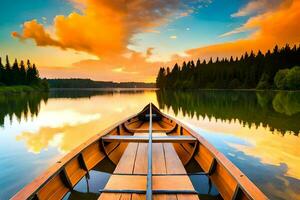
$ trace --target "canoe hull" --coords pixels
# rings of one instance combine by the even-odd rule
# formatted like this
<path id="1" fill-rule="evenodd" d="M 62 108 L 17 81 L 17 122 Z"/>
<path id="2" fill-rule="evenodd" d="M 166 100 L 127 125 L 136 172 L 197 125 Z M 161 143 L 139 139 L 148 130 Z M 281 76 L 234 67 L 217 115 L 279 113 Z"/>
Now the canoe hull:
<path id="1" fill-rule="evenodd" d="M 62 199 L 84 176 L 88 176 L 89 172 L 93 168 L 104 159 L 108 158 L 117 166 L 128 145 L 133 142 L 148 142 L 143 135 L 147 134 L 149 130 L 149 110 L 151 106 L 149 103 L 142 111 L 115 124 L 101 133 L 94 136 L 73 150 L 56 163 L 44 173 L 17 193 L 12 199 Z M 175 150 L 183 165 L 187 165 L 193 158 L 200 166 L 217 188 L 223 199 L 268 199 L 246 176 L 221 153 L 218 151 L 201 136 L 181 122 L 174 118 L 161 112 L 152 104 L 152 122 L 153 131 L 156 135 L 153 139 L 154 143 L 172 143 Z M 161 133 L 169 137 L 166 138 L 155 137 Z"/>

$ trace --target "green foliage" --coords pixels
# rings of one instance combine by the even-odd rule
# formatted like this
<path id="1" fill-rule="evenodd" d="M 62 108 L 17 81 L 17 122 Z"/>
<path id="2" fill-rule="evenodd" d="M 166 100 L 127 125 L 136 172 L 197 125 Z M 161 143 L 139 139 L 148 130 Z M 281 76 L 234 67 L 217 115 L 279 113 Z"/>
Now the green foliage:
<path id="1" fill-rule="evenodd" d="M 288 74 L 286 76 L 287 87 L 290 89 L 295 90 L 299 90 L 300 88 L 300 67 L 298 66 L 296 66 L 289 70 Z"/>
<path id="2" fill-rule="evenodd" d="M 276 74 L 274 78 L 274 82 L 277 88 L 280 89 L 287 89 L 286 86 L 286 77 L 289 71 L 289 69 L 282 69 L 284 70 L 279 70 Z"/>
<path id="3" fill-rule="evenodd" d="M 270 87 L 271 87 L 269 83 L 269 79 L 270 79 L 268 74 L 264 73 L 261 78 L 257 85 L 256 89 L 260 89 L 264 90 L 266 89 L 270 89 Z"/>
<path id="4" fill-rule="evenodd" d="M 294 68 L 288 69 L 279 70 L 276 74 L 274 80 L 274 82 L 277 88 L 280 89 L 281 89 L 300 90 L 300 67 L 296 66 Z"/>
<path id="5" fill-rule="evenodd" d="M 221 59 L 217 58 L 213 61 L 212 57 L 208 62 L 205 60 L 202 62 L 198 59 L 195 65 L 194 61 L 183 62 L 181 66 L 176 63 L 172 69 L 168 68 L 160 68 L 156 81 L 158 88 L 173 89 L 177 89 L 214 88 L 221 89 L 232 88 L 230 89 L 238 88 L 251 89 L 255 88 L 262 89 L 267 89 L 274 88 L 273 81 L 276 73 L 281 69 L 290 68 L 296 65 L 300 65 L 300 47 L 295 46 L 291 48 L 287 45 L 280 49 L 276 45 L 272 53 L 269 49 L 264 55 L 260 50 L 256 55 L 254 52 L 246 53 L 239 58 L 235 58 L 231 57 L 230 59 L 225 58 Z M 293 88 L 297 87 L 299 74 L 295 72 L 290 78 L 290 83 Z"/>
<path id="6" fill-rule="evenodd" d="M 5 66 L 3 66 L 1 58 L 0 59 L 0 86 L 18 86 L 22 85 L 31 86 L 31 89 L 28 88 L 30 87 L 20 87 L 2 88 L 1 91 L 8 91 L 13 92 L 18 91 L 27 92 L 30 90 L 34 89 L 40 91 L 48 91 L 48 85 L 47 81 L 39 79 L 39 73 L 34 63 L 32 66 L 29 60 L 27 62 L 27 67 L 26 69 L 23 60 L 22 62 L 21 60 L 20 65 L 16 59 L 11 67 L 10 62 L 8 56 L 6 56 L 6 62 Z"/>

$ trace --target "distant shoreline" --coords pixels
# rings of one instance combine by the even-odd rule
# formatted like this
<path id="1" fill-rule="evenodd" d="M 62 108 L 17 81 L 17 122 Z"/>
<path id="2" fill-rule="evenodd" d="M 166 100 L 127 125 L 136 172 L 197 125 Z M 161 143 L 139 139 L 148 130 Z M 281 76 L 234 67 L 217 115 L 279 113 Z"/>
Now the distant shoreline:
<path id="1" fill-rule="evenodd" d="M 96 81 L 89 79 L 70 78 L 72 79 L 47 79 L 50 88 L 155 88 L 156 84 L 155 83 L 135 82 L 123 82 L 103 81 Z"/>

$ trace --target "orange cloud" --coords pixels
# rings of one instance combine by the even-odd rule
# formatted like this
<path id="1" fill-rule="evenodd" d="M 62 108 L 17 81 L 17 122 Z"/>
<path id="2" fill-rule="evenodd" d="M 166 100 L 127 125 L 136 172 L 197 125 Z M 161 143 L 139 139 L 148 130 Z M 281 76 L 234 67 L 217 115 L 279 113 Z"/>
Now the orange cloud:
<path id="1" fill-rule="evenodd" d="M 69 68 L 44 67 L 40 68 L 41 75 L 49 77 L 87 77 L 99 80 L 132 81 L 132 80 L 151 81 L 155 80 L 156 73 L 159 63 L 153 63 L 146 61 L 152 54 L 154 48 L 148 48 L 145 56 L 141 53 L 133 52 L 126 47 L 133 43 L 132 38 L 135 34 L 142 32 L 149 32 L 167 21 L 170 17 L 186 10 L 187 8 L 181 0 L 158 0 L 154 1 L 144 0 L 132 0 L 128 1 L 124 0 L 70 0 L 80 12 L 73 12 L 66 16 L 59 15 L 54 18 L 51 34 L 49 30 L 35 20 L 25 22 L 22 33 L 13 32 L 12 36 L 23 41 L 29 39 L 33 39 L 37 46 L 51 46 L 85 52 L 97 56 L 100 60 L 85 60 L 75 64 Z M 190 0 L 192 1 L 199 2 L 196 0 Z"/>
<path id="2" fill-rule="evenodd" d="M 38 46 L 53 46 L 87 52 L 94 55 L 101 57 L 113 54 L 117 54 L 124 53 L 127 49 L 127 45 L 131 43 L 131 37 L 137 33 L 146 31 L 163 23 L 167 20 L 170 15 L 180 7 L 180 0 L 157 0 L 155 1 L 141 0 L 122 1 L 118 0 L 71 0 L 81 13 L 73 12 L 67 16 L 59 15 L 55 17 L 53 26 L 55 34 L 50 35 L 42 24 L 40 24 L 35 20 L 24 23 L 23 33 L 12 32 L 13 36 L 22 40 L 29 39 L 33 39 Z"/>
<path id="3" fill-rule="evenodd" d="M 265 51 L 273 48 L 276 44 L 282 46 L 288 43 L 288 44 L 292 45 L 300 43 L 300 30 L 298 27 L 300 16 L 300 1 L 296 0 L 284 0 L 277 9 L 266 12 L 250 18 L 243 26 L 236 29 L 228 33 L 223 34 L 223 36 L 229 35 L 241 32 L 251 30 L 255 31 L 248 38 L 220 44 L 213 45 L 187 50 L 186 53 L 192 58 L 197 58 L 199 57 L 207 59 L 218 56 L 220 57 L 239 56 L 246 51 L 250 51 L 252 50 L 256 51 L 260 50 Z"/>
<path id="4" fill-rule="evenodd" d="M 43 26 L 44 25 L 39 24 L 36 20 L 32 20 L 32 21 L 25 22 L 23 26 L 23 32 L 24 33 L 20 34 L 17 32 L 12 32 L 12 36 L 21 39 L 19 40 L 24 40 L 30 38 L 35 38 L 35 39 L 37 46 L 61 46 L 63 49 L 63 47 L 61 43 L 51 38 L 51 37 L 45 30 Z"/>

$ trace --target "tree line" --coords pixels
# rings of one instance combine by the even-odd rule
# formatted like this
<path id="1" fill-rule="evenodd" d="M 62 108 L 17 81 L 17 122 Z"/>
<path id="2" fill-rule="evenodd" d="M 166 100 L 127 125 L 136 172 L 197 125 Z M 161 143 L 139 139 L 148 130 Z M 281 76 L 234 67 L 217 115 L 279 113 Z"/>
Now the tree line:
<path id="1" fill-rule="evenodd" d="M 48 79 L 49 86 L 52 88 L 155 88 L 155 83 L 131 82 L 123 82 L 117 83 L 119 82 L 105 81 L 96 81 L 89 79 L 69 78 L 71 79 Z"/>
<path id="2" fill-rule="evenodd" d="M 246 89 L 251 89 L 255 88 L 262 89 L 300 89 L 300 67 L 294 67 L 296 66 L 300 66 L 300 46 L 296 46 L 290 47 L 288 44 L 281 48 L 276 45 L 272 51 L 268 50 L 265 54 L 259 51 L 255 54 L 252 50 L 250 53 L 247 52 L 240 57 L 233 58 L 233 57 L 221 59 L 217 57 L 214 61 L 211 57 L 209 61 L 197 59 L 196 63 L 192 60 L 187 62 L 183 62 L 181 67 L 177 62 L 171 70 L 169 67 L 161 67 L 158 73 L 156 81 L 157 87 L 168 89 L 190 89 L 205 88 L 228 89 L 237 89 L 241 88 Z M 274 80 L 276 75 L 279 71 L 276 80 Z"/>
<path id="3" fill-rule="evenodd" d="M 46 90 L 48 89 L 48 84 L 46 80 L 41 80 L 39 76 L 39 73 L 37 69 L 35 64 L 31 64 L 30 60 L 27 60 L 26 64 L 22 59 L 19 63 L 16 58 L 13 63 L 12 65 L 11 63 L 8 56 L 6 56 L 5 63 L 5 64 L 2 63 L 2 59 L 0 56 L 0 86 L 14 86 L 21 85 L 36 86 Z"/>
<path id="4" fill-rule="evenodd" d="M 29 85 L 36 84 L 39 80 L 39 73 L 35 65 L 36 64 L 30 64 L 32 63 L 28 60 L 27 59 L 26 67 L 23 60 L 19 63 L 16 58 L 14 62 L 11 66 L 8 56 L 6 56 L 6 61 L 5 65 L 2 64 L 2 60 L 0 56 L 0 84 L 9 86 L 16 85 Z"/>

